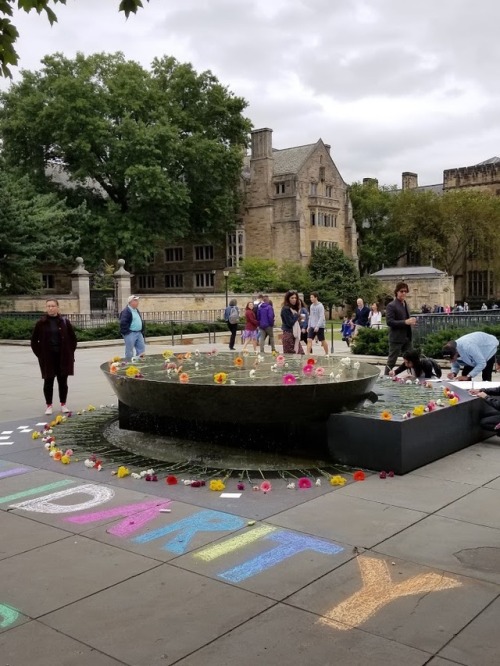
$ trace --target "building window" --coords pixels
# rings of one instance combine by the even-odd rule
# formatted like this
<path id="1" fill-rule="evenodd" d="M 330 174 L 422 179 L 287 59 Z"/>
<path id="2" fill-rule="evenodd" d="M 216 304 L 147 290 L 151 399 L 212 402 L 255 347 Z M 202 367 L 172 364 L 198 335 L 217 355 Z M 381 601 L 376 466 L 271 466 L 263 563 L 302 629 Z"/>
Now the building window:
<path id="1" fill-rule="evenodd" d="M 311 211 L 310 216 L 310 220 L 311 226 L 315 226 L 316 224 L 316 213 Z"/>
<path id="2" fill-rule="evenodd" d="M 329 249 L 332 249 L 338 246 L 338 243 L 331 241 L 311 241 L 311 253 L 317 248 L 321 247 L 325 247 Z"/>
<path id="3" fill-rule="evenodd" d="M 151 275 L 138 275 L 138 287 L 140 290 L 153 289 L 155 288 L 155 276 Z"/>
<path id="4" fill-rule="evenodd" d="M 325 168 L 324 166 L 320 166 L 319 171 L 319 178 L 322 183 L 325 179 Z"/>
<path id="5" fill-rule="evenodd" d="M 493 275 L 491 271 L 483 270 L 485 271 L 468 271 L 468 296 L 470 297 L 487 298 L 493 295 L 494 291 Z"/>
<path id="6" fill-rule="evenodd" d="M 211 272 L 195 273 L 195 288 L 209 288 L 214 286 L 215 275 L 215 271 Z"/>
<path id="7" fill-rule="evenodd" d="M 169 247 L 165 249 L 165 262 L 180 262 L 184 260 L 183 251 L 183 247 Z"/>
<path id="8" fill-rule="evenodd" d="M 45 289 L 54 289 L 55 287 L 55 276 L 52 274 L 43 274 L 42 277 L 42 288 Z"/>
<path id="9" fill-rule="evenodd" d="M 279 195 L 281 194 L 285 194 L 285 182 L 278 182 L 280 183 L 275 183 L 275 194 Z"/>
<path id="10" fill-rule="evenodd" d="M 336 215 L 329 213 L 321 212 L 321 211 L 317 213 L 317 217 L 316 222 L 317 226 L 330 227 L 336 227 Z"/>
<path id="11" fill-rule="evenodd" d="M 166 274 L 164 277 L 165 289 L 183 289 L 183 274 Z"/>
<path id="12" fill-rule="evenodd" d="M 238 230 L 238 231 L 228 234 L 226 244 L 227 242 L 226 263 L 227 267 L 238 267 L 244 258 L 245 235 L 243 230 Z"/>
<path id="13" fill-rule="evenodd" d="M 201 245 L 199 246 L 194 246 L 194 259 L 197 261 L 204 261 L 213 260 L 214 256 L 214 249 L 212 245 Z"/>
<path id="14" fill-rule="evenodd" d="M 317 195 L 317 183 L 313 182 L 312 181 L 309 185 L 309 193 L 312 197 L 313 196 Z"/>
<path id="15" fill-rule="evenodd" d="M 329 198 L 332 198 L 333 194 L 333 188 L 331 185 L 327 185 L 325 188 L 325 196 Z"/>

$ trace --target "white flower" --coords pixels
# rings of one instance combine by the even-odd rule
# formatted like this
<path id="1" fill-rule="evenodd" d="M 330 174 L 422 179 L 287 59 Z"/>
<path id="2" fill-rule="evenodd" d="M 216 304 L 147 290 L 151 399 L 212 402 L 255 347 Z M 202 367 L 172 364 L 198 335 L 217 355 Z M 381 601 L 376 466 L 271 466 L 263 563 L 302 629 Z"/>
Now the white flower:
<path id="1" fill-rule="evenodd" d="M 335 381 L 340 381 L 342 376 L 339 372 L 339 374 L 335 375 Z"/>
<path id="2" fill-rule="evenodd" d="M 317 478 L 315 482 L 315 486 L 321 486 L 321 479 L 319 478 Z"/>
<path id="3" fill-rule="evenodd" d="M 410 385 L 414 384 L 412 383 L 414 382 L 410 379 L 407 379 L 405 382 L 405 384 Z"/>
<path id="4" fill-rule="evenodd" d="M 256 371 L 257 370 L 253 369 L 249 371 L 249 377 L 251 378 L 255 378 L 256 372 Z"/>
<path id="5" fill-rule="evenodd" d="M 196 361 L 194 366 L 196 370 L 197 369 L 199 368 L 199 363 L 197 362 Z"/>
<path id="6" fill-rule="evenodd" d="M 350 367 L 351 363 L 351 359 L 349 357 L 345 357 L 340 360 L 340 363 L 346 367 Z"/>
<path id="7" fill-rule="evenodd" d="M 185 486 L 190 486 L 192 482 L 192 480 L 185 479 L 184 478 L 183 483 Z"/>
<path id="8" fill-rule="evenodd" d="M 140 479 L 142 478 L 140 474 L 135 472 L 132 472 L 131 475 L 132 478 L 136 479 Z"/>
<path id="9" fill-rule="evenodd" d="M 353 367 L 355 370 L 359 370 L 360 366 L 360 362 L 357 361 L 353 363 Z"/>
<path id="10" fill-rule="evenodd" d="M 146 471 L 146 474 L 152 475 L 156 474 L 155 473 L 154 469 L 151 468 Z"/>
<path id="11" fill-rule="evenodd" d="M 84 462 L 84 465 L 89 468 L 95 467 L 94 466 L 94 462 L 92 460 L 88 459 L 87 458 Z"/>
<path id="12" fill-rule="evenodd" d="M 200 356 L 200 352 L 197 348 L 194 353 L 194 354 L 196 357 Z"/>
<path id="13" fill-rule="evenodd" d="M 293 482 L 291 482 L 287 484 L 286 488 L 289 489 L 295 489 L 295 483 Z"/>

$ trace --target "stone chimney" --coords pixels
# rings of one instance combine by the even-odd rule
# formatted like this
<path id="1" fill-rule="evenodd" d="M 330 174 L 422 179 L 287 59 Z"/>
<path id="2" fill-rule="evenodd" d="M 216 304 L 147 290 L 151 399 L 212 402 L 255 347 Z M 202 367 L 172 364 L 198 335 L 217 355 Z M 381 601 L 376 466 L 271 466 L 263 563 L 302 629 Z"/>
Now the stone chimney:
<path id="1" fill-rule="evenodd" d="M 272 129 L 266 128 L 251 131 L 251 160 L 266 158 L 272 158 Z"/>
<path id="2" fill-rule="evenodd" d="M 363 178 L 363 185 L 373 185 L 374 187 L 378 187 L 378 179 L 370 177 L 367 177 Z"/>
<path id="3" fill-rule="evenodd" d="M 402 172 L 402 189 L 405 190 L 414 189 L 418 187 L 418 174 L 410 172 Z"/>
<path id="4" fill-rule="evenodd" d="M 331 152 L 331 145 L 329 144 L 324 144 L 326 149 L 329 155 Z"/>

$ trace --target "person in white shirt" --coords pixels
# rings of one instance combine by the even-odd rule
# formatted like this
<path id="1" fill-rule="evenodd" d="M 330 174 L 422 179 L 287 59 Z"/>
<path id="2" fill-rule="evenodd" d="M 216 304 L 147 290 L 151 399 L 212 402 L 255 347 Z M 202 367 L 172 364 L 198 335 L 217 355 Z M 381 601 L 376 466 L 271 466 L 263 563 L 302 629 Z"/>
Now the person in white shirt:
<path id="1" fill-rule="evenodd" d="M 327 356 L 328 354 L 328 345 L 325 339 L 325 328 L 326 324 L 325 319 L 325 312 L 323 304 L 319 300 L 318 293 L 313 291 L 310 295 L 311 304 L 309 314 L 309 325 L 307 337 L 307 353 L 312 354 L 312 344 L 315 337 L 321 344 Z"/>
<path id="2" fill-rule="evenodd" d="M 377 303 L 372 303 L 370 313 L 368 317 L 369 319 L 369 327 L 378 329 L 381 328 L 381 323 L 382 313 L 379 311 Z"/>

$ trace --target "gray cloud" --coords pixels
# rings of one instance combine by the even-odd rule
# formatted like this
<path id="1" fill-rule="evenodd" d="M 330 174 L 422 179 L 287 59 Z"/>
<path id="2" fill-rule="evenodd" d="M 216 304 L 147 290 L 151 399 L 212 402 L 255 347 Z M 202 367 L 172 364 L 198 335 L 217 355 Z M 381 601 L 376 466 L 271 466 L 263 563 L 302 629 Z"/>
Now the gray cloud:
<path id="1" fill-rule="evenodd" d="M 86 53 L 122 50 L 126 56 L 147 66 L 155 56 L 172 55 L 181 61 L 191 61 L 197 70 L 209 69 L 236 94 L 244 96 L 250 104 L 247 113 L 257 127 L 273 127 L 274 145 L 280 148 L 314 142 L 320 137 L 332 146 L 332 155 L 347 182 L 369 175 L 377 177 L 382 184 L 399 182 L 402 170 L 418 171 L 421 184 L 439 182 L 443 169 L 472 164 L 500 153 L 500 127 L 498 123 L 500 96 L 496 86 L 499 58 L 496 47 L 500 22 L 500 4 L 495 0 L 484 0 L 474 8 L 467 0 L 421 0 L 418 4 L 391 0 L 352 0 L 343 4 L 322 0 L 197 0 L 153 0 L 126 22 L 117 12 L 118 1 L 79 0 L 57 8 L 60 23 L 51 30 L 42 16 L 15 14 L 21 34 L 19 46 L 23 66 L 33 70 L 45 53 L 61 51 L 71 57 L 79 50 Z"/>

